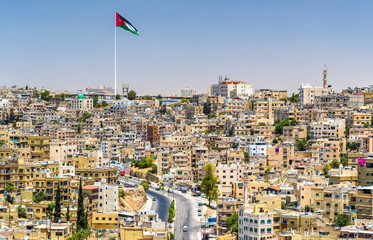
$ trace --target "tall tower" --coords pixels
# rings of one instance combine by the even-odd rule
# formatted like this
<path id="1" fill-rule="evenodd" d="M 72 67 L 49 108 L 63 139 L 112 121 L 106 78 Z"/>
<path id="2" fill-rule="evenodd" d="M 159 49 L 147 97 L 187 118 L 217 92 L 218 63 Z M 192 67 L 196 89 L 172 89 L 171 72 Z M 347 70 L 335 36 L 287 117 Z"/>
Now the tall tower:
<path id="1" fill-rule="evenodd" d="M 327 82 L 327 69 L 326 65 L 324 65 L 323 78 L 323 88 L 327 88 L 328 87 Z"/>

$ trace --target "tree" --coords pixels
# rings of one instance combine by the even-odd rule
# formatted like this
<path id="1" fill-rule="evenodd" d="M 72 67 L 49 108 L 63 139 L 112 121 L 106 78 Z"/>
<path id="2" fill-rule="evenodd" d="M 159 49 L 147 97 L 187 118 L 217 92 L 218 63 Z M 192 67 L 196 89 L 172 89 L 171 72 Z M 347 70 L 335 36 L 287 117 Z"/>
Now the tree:
<path id="1" fill-rule="evenodd" d="M 141 181 L 140 185 L 143 186 L 143 187 L 145 191 L 148 190 L 149 190 L 149 185 L 147 181 L 143 180 L 144 181 Z"/>
<path id="2" fill-rule="evenodd" d="M 228 134 L 229 136 L 233 136 L 234 135 L 234 131 L 233 127 L 229 129 Z"/>
<path id="3" fill-rule="evenodd" d="M 6 191 L 8 192 L 12 192 L 14 189 L 15 188 L 13 183 L 12 182 L 8 182 L 5 186 Z"/>
<path id="4" fill-rule="evenodd" d="M 347 142 L 346 146 L 348 150 L 349 148 L 350 152 L 352 150 L 356 150 L 354 151 L 358 150 L 359 146 L 358 147 L 358 143 L 354 142 L 350 143 L 351 142 Z"/>
<path id="5" fill-rule="evenodd" d="M 98 98 L 96 95 L 93 99 L 93 104 L 94 108 L 100 107 L 99 106 L 98 102 Z"/>
<path id="6" fill-rule="evenodd" d="M 271 170 L 271 168 L 269 166 L 265 171 L 266 176 L 267 175 L 270 174 Z"/>
<path id="7" fill-rule="evenodd" d="M 119 94 L 116 94 L 115 97 L 116 100 L 120 100 L 121 98 Z"/>
<path id="8" fill-rule="evenodd" d="M 238 215 L 239 214 L 235 213 L 233 214 L 229 217 L 226 219 L 226 223 L 227 223 L 229 229 L 236 234 L 238 233 Z"/>
<path id="9" fill-rule="evenodd" d="M 294 118 L 292 118 L 291 123 L 290 121 L 291 126 L 295 126 L 298 125 L 298 121 Z"/>
<path id="10" fill-rule="evenodd" d="M 306 139 L 301 139 L 295 143 L 295 147 L 299 150 L 297 151 L 305 151 L 310 149 L 309 143 L 308 143 Z"/>
<path id="11" fill-rule="evenodd" d="M 202 178 L 201 187 L 202 192 L 205 194 L 210 206 L 211 201 L 216 201 L 219 195 L 220 195 L 219 190 L 217 184 L 218 177 L 214 175 L 215 170 L 216 172 L 216 168 L 213 164 L 209 163 L 203 167 L 205 171 L 205 177 Z"/>
<path id="12" fill-rule="evenodd" d="M 180 102 L 181 103 L 189 102 L 188 101 L 186 98 L 182 98 Z"/>
<path id="13" fill-rule="evenodd" d="M 82 182 L 80 178 L 80 183 L 79 187 L 78 198 L 77 217 L 77 225 L 76 223 L 77 229 L 78 231 L 82 229 L 86 229 L 87 227 L 87 225 L 85 219 L 84 199 L 82 188 Z"/>
<path id="14" fill-rule="evenodd" d="M 159 100 L 163 99 L 164 98 L 160 95 L 162 94 L 160 94 L 155 98 Z"/>
<path id="15" fill-rule="evenodd" d="M 231 147 L 234 149 L 237 149 L 239 145 L 237 142 L 234 142 Z"/>
<path id="16" fill-rule="evenodd" d="M 286 206 L 287 208 L 286 204 L 286 203 L 287 202 L 283 201 L 281 203 L 281 208 L 282 210 L 286 210 Z"/>
<path id="17" fill-rule="evenodd" d="M 330 163 L 330 167 L 335 169 L 338 168 L 339 168 L 340 162 L 335 159 Z"/>
<path id="18" fill-rule="evenodd" d="M 119 189 L 118 193 L 118 197 L 123 198 L 126 196 L 126 195 L 123 189 Z"/>
<path id="19" fill-rule="evenodd" d="M 34 193 L 33 200 L 36 203 L 38 203 L 47 199 L 48 197 L 48 196 L 44 191 L 40 190 L 35 194 Z"/>
<path id="20" fill-rule="evenodd" d="M 175 214 L 175 203 L 173 199 L 169 207 L 168 212 L 168 217 L 167 222 L 171 224 L 172 223 L 174 222 Z"/>
<path id="21" fill-rule="evenodd" d="M 299 94 L 294 94 L 294 92 L 290 98 L 289 97 L 290 102 L 294 103 L 298 103 L 300 101 L 299 96 Z"/>
<path id="22" fill-rule="evenodd" d="M 335 221 L 338 225 L 342 227 L 350 225 L 350 223 L 347 215 L 343 213 L 344 214 L 340 214 L 336 217 Z"/>
<path id="23" fill-rule="evenodd" d="M 278 134 L 283 134 L 283 127 L 286 126 L 291 126 L 291 122 L 290 124 L 289 120 L 286 119 L 280 122 L 275 124 L 275 133 Z"/>
<path id="24" fill-rule="evenodd" d="M 49 203 L 47 207 L 46 212 L 48 218 L 51 219 L 52 216 L 55 208 L 55 203 L 53 202 L 51 203 Z"/>
<path id="25" fill-rule="evenodd" d="M 65 216 L 67 222 L 71 221 L 70 220 L 70 209 L 68 204 L 67 209 Z"/>
<path id="26" fill-rule="evenodd" d="M 278 143 L 278 139 L 276 138 L 275 137 L 272 141 L 273 144 L 277 144 Z"/>
<path id="27" fill-rule="evenodd" d="M 17 208 L 18 212 L 18 217 L 21 218 L 27 218 L 27 213 L 25 208 L 23 208 L 20 204 Z"/>
<path id="28" fill-rule="evenodd" d="M 103 121 L 100 121 L 100 128 L 103 128 Z"/>
<path id="29" fill-rule="evenodd" d="M 58 221 L 61 217 L 61 194 L 60 183 L 58 183 L 57 192 L 56 191 L 55 202 L 54 218 L 53 220 L 56 224 Z"/>
<path id="30" fill-rule="evenodd" d="M 81 132 L 81 125 L 79 123 L 77 126 L 77 133 L 80 134 Z"/>
<path id="31" fill-rule="evenodd" d="M 305 205 L 305 212 L 310 212 L 311 210 L 310 206 L 309 205 Z"/>
<path id="32" fill-rule="evenodd" d="M 55 96 L 58 98 L 62 101 L 65 101 L 66 95 L 65 93 L 61 93 L 61 94 Z"/>
<path id="33" fill-rule="evenodd" d="M 204 114 L 206 115 L 210 114 L 210 108 L 209 108 L 207 103 L 204 103 L 203 110 Z"/>
<path id="34" fill-rule="evenodd" d="M 15 199 L 15 197 L 9 194 L 7 194 L 5 200 L 11 204 L 13 204 Z"/>
<path id="35" fill-rule="evenodd" d="M 248 152 L 244 152 L 244 160 L 245 162 L 249 162 L 249 153 Z"/>
<path id="36" fill-rule="evenodd" d="M 83 240 L 87 238 L 91 233 L 92 232 L 88 229 L 80 229 L 79 231 L 75 233 L 70 237 L 65 240 Z"/>
<path id="37" fill-rule="evenodd" d="M 136 92 L 132 90 L 128 92 L 128 98 L 129 100 L 133 100 L 136 99 Z"/>
<path id="38" fill-rule="evenodd" d="M 343 156 L 341 158 L 341 162 L 343 166 L 348 166 L 348 154 L 343 154 Z"/>
<path id="39" fill-rule="evenodd" d="M 49 101 L 50 95 L 50 91 L 46 90 L 42 92 L 41 95 L 41 99 L 45 101 Z"/>
<path id="40" fill-rule="evenodd" d="M 108 103 L 107 102 L 103 100 L 101 104 L 102 107 L 104 107 L 108 106 Z"/>
<path id="41" fill-rule="evenodd" d="M 323 173 L 326 177 L 328 175 L 329 171 L 331 168 L 329 164 L 327 164 L 323 169 Z"/>

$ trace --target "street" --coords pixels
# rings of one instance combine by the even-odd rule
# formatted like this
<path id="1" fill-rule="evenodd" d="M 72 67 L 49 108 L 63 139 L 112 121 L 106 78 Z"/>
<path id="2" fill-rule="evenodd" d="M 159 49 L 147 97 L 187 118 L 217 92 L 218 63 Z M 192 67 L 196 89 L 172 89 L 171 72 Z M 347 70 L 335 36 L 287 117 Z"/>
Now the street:
<path id="1" fill-rule="evenodd" d="M 167 222 L 168 213 L 168 209 L 171 202 L 170 199 L 163 195 L 153 190 L 147 190 L 146 192 L 147 194 L 151 199 L 156 198 L 156 201 L 153 201 L 152 207 L 151 209 L 158 213 L 159 219 L 160 219 L 165 222 Z"/>

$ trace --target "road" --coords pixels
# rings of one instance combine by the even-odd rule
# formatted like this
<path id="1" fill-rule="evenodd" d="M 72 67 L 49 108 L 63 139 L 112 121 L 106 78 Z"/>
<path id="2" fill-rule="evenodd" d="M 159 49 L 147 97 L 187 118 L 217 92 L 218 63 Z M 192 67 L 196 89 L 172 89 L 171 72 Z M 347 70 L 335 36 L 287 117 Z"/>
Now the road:
<path id="1" fill-rule="evenodd" d="M 165 222 L 167 222 L 168 213 L 168 209 L 171 201 L 170 200 L 170 199 L 165 196 L 161 194 L 156 191 L 151 190 L 147 190 L 146 192 L 147 194 L 151 199 L 156 198 L 156 201 L 153 201 L 152 208 L 150 208 L 158 213 L 159 220 L 160 219 Z"/>
<path id="2" fill-rule="evenodd" d="M 147 195 L 152 198 L 154 197 L 158 200 L 153 201 L 152 210 L 155 210 L 158 214 L 160 219 L 165 222 L 167 221 L 169 204 L 170 204 L 172 197 L 173 197 L 176 203 L 176 213 L 174 227 L 174 235 L 176 239 L 185 240 L 199 240 L 197 237 L 197 233 L 201 231 L 201 223 L 198 221 L 201 217 L 197 217 L 198 213 L 198 204 L 194 197 L 190 196 L 190 194 L 186 193 L 185 194 L 175 190 L 175 192 L 169 196 L 166 192 L 162 193 L 154 190 L 154 187 L 151 187 L 151 189 L 147 191 Z M 124 182 L 131 185 L 136 184 L 140 182 L 129 178 L 129 180 L 121 180 Z M 183 226 L 187 226 L 189 231 L 185 232 L 183 231 Z"/>
<path id="3" fill-rule="evenodd" d="M 174 197 L 176 204 L 176 214 L 174 228 L 174 234 L 176 239 L 185 240 L 198 240 L 197 235 L 198 231 L 201 231 L 201 224 L 197 220 L 197 202 L 191 197 L 179 192 L 175 191 Z M 186 232 L 183 231 L 183 226 L 188 226 L 188 231 Z"/>

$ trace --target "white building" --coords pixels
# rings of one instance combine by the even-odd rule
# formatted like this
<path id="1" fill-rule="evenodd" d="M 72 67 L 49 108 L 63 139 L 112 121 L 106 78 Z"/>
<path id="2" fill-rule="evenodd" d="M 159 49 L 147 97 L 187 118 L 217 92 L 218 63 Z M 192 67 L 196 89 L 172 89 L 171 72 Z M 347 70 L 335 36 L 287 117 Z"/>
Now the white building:
<path id="1" fill-rule="evenodd" d="M 191 88 L 182 88 L 181 91 L 181 97 L 186 97 L 190 98 L 194 95 L 196 95 L 196 90 Z"/>
<path id="2" fill-rule="evenodd" d="M 209 95 L 212 96 L 222 96 L 228 98 L 233 98 L 237 97 L 245 99 L 247 99 L 252 96 L 253 96 L 254 92 L 252 84 L 247 84 L 246 82 L 229 80 L 226 76 L 224 80 L 223 81 L 221 76 L 220 75 L 218 84 L 213 84 L 209 86 Z"/>
<path id="3" fill-rule="evenodd" d="M 98 206 L 98 211 L 104 211 L 102 212 L 113 211 L 118 211 L 118 199 L 119 201 L 118 192 L 118 185 L 114 184 L 106 184 L 99 182 L 95 182 L 95 184 L 94 185 L 99 187 Z"/>
<path id="4" fill-rule="evenodd" d="M 77 99 L 72 99 L 71 102 L 71 108 L 77 110 L 88 110 L 93 108 L 93 99 L 85 99 L 83 95 L 84 94 L 79 94 Z"/>
<path id="5" fill-rule="evenodd" d="M 232 184 L 241 180 L 243 173 L 244 167 L 243 169 L 242 165 L 234 164 L 226 165 L 228 164 L 221 164 L 216 167 L 216 174 L 219 180 L 218 185 L 219 190 L 221 194 L 221 196 L 226 197 L 230 196 L 232 191 Z"/>
<path id="6" fill-rule="evenodd" d="M 313 122 L 310 125 L 310 139 L 333 138 L 337 138 L 342 137 L 344 136 L 345 128 L 345 119 L 341 119 L 335 118 L 337 119 L 328 118 L 324 118 L 326 119 L 320 119 L 319 121 Z"/>
<path id="7" fill-rule="evenodd" d="M 267 147 L 271 147 L 271 145 L 263 141 L 259 141 L 252 143 L 248 144 L 248 153 L 250 158 L 263 159 L 266 157 L 266 153 Z"/>

